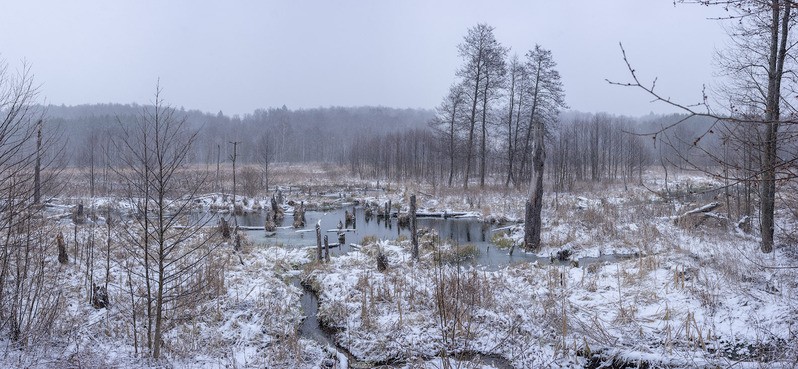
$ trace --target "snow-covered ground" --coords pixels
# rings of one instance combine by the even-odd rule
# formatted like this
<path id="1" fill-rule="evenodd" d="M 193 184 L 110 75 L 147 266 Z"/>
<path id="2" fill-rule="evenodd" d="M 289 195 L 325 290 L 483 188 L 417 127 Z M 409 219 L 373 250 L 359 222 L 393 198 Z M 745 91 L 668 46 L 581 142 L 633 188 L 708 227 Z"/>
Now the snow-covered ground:
<path id="1" fill-rule="evenodd" d="M 517 367 L 563 366 L 584 365 L 590 352 L 619 357 L 626 361 L 647 360 L 658 366 L 694 367 L 699 366 L 727 366 L 754 354 L 753 350 L 772 345 L 777 351 L 772 354 L 774 360 L 785 359 L 783 350 L 795 343 L 796 302 L 794 298 L 796 275 L 792 270 L 778 271 L 759 267 L 773 263 L 770 257 L 757 257 L 755 243 L 741 242 L 731 237 L 709 243 L 697 236 L 671 234 L 667 225 L 662 237 L 676 236 L 673 252 L 658 252 L 611 264 L 593 264 L 579 267 L 563 266 L 517 265 L 497 271 L 435 264 L 433 251 L 426 253 L 418 263 L 411 261 L 408 242 L 380 244 L 388 258 L 390 267 L 385 273 L 377 272 L 373 254 L 367 250 L 336 258 L 329 264 L 313 270 L 308 276 L 322 293 L 320 315 L 326 323 L 341 330 L 337 337 L 340 344 L 362 360 L 380 362 L 464 351 L 500 355 Z"/>
<path id="2" fill-rule="evenodd" d="M 668 202 L 647 188 L 630 185 L 601 186 L 569 193 L 546 193 L 543 216 L 543 247 L 536 255 L 547 258 L 568 249 L 572 263 L 523 263 L 491 270 L 451 262 L 445 255 L 451 245 L 422 239 L 421 260 L 413 261 L 408 240 L 379 240 L 319 265 L 309 250 L 271 245 L 247 245 L 238 253 L 221 240 L 208 265 L 211 287 L 194 304 L 169 317 L 163 342 L 165 360 L 157 363 L 143 357 L 142 311 L 138 311 L 138 337 L 133 336 L 128 259 L 121 230 L 115 231 L 108 284 L 111 306 L 95 310 L 87 300 L 85 256 L 76 259 L 69 243 L 70 263 L 57 268 L 56 251 L 47 262 L 60 273 L 53 287 L 62 291 L 60 316 L 48 339 L 21 349 L 8 340 L 1 341 L 0 367 L 73 367 L 284 368 L 342 367 L 346 364 L 390 363 L 402 367 L 595 367 L 613 360 L 625 363 L 647 362 L 654 367 L 790 367 L 798 356 L 798 299 L 798 255 L 784 238 L 772 254 L 760 254 L 757 238 L 734 227 L 723 228 L 709 222 L 695 227 L 675 222 L 676 217 L 711 201 L 702 197 Z M 525 192 L 495 188 L 464 191 L 409 185 L 362 183 L 352 180 L 336 190 L 327 184 L 323 194 L 284 186 L 283 197 L 288 201 L 318 208 L 392 201 L 395 210 L 406 211 L 410 194 L 417 194 L 420 209 L 426 212 L 458 212 L 503 224 L 496 248 L 521 253 L 522 226 L 514 223 L 522 218 Z M 336 348 L 298 333 L 303 317 L 298 277 L 314 288 L 319 296 L 319 321 L 335 330 Z M 93 230 L 97 240 L 106 240 L 102 208 L 129 213 L 133 208 L 128 200 L 98 199 L 93 208 L 100 209 L 96 227 L 78 226 L 77 238 L 84 246 Z M 66 213 L 79 201 L 92 208 L 87 199 L 54 201 L 47 213 L 71 242 L 74 226 Z M 209 194 L 194 205 L 198 211 L 233 212 L 230 195 Z M 668 186 L 673 192 L 704 188 L 712 182 L 699 176 L 682 176 Z M 236 198 L 241 212 L 255 212 L 270 206 L 270 197 Z M 104 246 L 99 246 L 93 271 L 96 284 L 105 283 Z M 387 258 L 388 270 L 378 272 L 376 258 L 381 251 Z M 784 227 L 794 224 L 794 217 L 783 210 L 778 223 Z M 645 185 L 660 192 L 665 185 L 650 178 Z M 136 291 L 136 307 L 142 309 L 141 291 Z"/>

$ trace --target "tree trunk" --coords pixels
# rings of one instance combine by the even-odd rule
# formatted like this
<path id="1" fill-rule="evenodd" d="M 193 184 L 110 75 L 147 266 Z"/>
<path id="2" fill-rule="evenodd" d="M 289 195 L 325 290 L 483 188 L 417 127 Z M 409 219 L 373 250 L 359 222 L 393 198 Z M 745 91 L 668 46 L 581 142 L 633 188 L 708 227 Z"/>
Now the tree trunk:
<path id="1" fill-rule="evenodd" d="M 452 115 L 450 123 L 449 140 L 449 159 L 450 159 L 448 183 L 448 187 L 452 187 L 454 171 L 455 154 L 455 150 L 454 146 L 455 142 L 455 129 L 457 105 L 454 105 L 452 111 Z"/>
<path id="2" fill-rule="evenodd" d="M 322 252 L 321 232 L 320 230 L 320 220 L 319 220 L 316 225 L 315 230 L 316 230 L 317 250 L 317 260 L 321 262 L 323 257 Z"/>
<path id="3" fill-rule="evenodd" d="M 509 102 L 508 129 L 508 168 L 507 175 L 505 183 L 505 187 L 509 187 L 511 181 L 513 176 L 513 158 L 514 154 L 513 137 L 513 123 L 515 92 L 515 88 L 516 78 L 514 73 L 511 80 L 511 84 L 509 92 Z"/>
<path id="4" fill-rule="evenodd" d="M 37 123 L 37 131 L 36 152 L 34 174 L 34 204 L 39 204 L 41 200 L 41 178 L 40 174 L 41 170 L 41 157 L 42 135 L 42 120 L 40 119 Z M 93 172 L 92 174 L 92 198 L 93 196 Z M 93 167 L 93 154 L 92 156 L 92 169 Z"/>
<path id="5" fill-rule="evenodd" d="M 330 259 L 329 252 L 329 245 L 328 236 L 326 235 L 324 235 L 324 242 L 323 240 L 324 248 L 324 260 L 329 263 Z"/>
<path id="6" fill-rule="evenodd" d="M 540 85 L 541 84 L 540 67 L 539 67 L 536 73 L 534 83 L 534 87 L 531 104 L 532 108 L 530 114 L 529 125 L 527 128 L 524 144 L 524 149 L 522 153 L 522 157 L 520 170 L 525 170 L 528 158 L 529 148 L 530 145 L 537 112 L 537 106 L 539 101 Z"/>
<path id="7" fill-rule="evenodd" d="M 533 170 L 533 177 L 530 192 L 530 197 L 526 205 L 525 222 L 525 232 L 524 241 L 526 249 L 535 252 L 539 251 L 540 247 L 541 231 L 542 221 L 541 221 L 543 190 L 543 174 L 545 155 L 543 144 L 543 139 L 544 131 L 542 122 L 535 123 L 535 142 L 532 160 Z"/>
<path id="8" fill-rule="evenodd" d="M 417 261 L 419 257 L 419 250 L 417 232 L 416 206 L 416 195 L 410 195 L 410 226 L 411 230 L 412 250 L 412 257 Z"/>
<path id="9" fill-rule="evenodd" d="M 782 4 L 781 0 L 773 0 L 769 65 L 767 102 L 765 119 L 767 124 L 763 157 L 761 216 L 761 235 L 762 239 L 761 248 L 762 253 L 769 253 L 773 251 L 774 233 L 775 191 L 777 156 L 778 148 L 777 139 L 779 126 L 781 97 L 780 90 L 784 62 L 786 55 L 788 33 L 791 7 L 787 4 Z M 781 34 L 779 25 L 781 20 Z"/>
<path id="10" fill-rule="evenodd" d="M 473 154 L 474 131 L 476 123 L 476 111 L 478 102 L 478 98 L 481 75 L 481 61 L 479 59 L 476 77 L 474 83 L 475 84 L 474 93 L 472 97 L 472 107 L 469 122 L 469 132 L 466 151 L 467 152 L 466 159 L 466 165 L 464 179 L 464 189 L 468 189 L 468 184 L 471 166 L 471 162 Z"/>
<path id="11" fill-rule="evenodd" d="M 68 257 L 66 249 L 66 245 L 64 240 L 63 235 L 60 231 L 56 238 L 59 253 L 58 257 L 58 261 L 62 264 L 64 264 L 68 263 Z"/>
<path id="12" fill-rule="evenodd" d="M 162 332 L 163 327 L 162 324 L 163 307 L 164 303 L 163 299 L 164 279 L 164 275 L 165 267 L 163 262 L 163 258 L 160 258 L 159 263 L 158 288 L 156 298 L 156 306 L 155 329 L 153 347 L 153 359 L 159 359 L 161 350 Z"/>
<path id="13" fill-rule="evenodd" d="M 480 188 L 484 188 L 485 184 L 486 170 L 487 142 L 487 119 L 488 101 L 489 87 L 490 89 L 489 79 L 490 73 L 485 72 L 486 80 L 485 79 L 482 107 L 480 153 Z"/>

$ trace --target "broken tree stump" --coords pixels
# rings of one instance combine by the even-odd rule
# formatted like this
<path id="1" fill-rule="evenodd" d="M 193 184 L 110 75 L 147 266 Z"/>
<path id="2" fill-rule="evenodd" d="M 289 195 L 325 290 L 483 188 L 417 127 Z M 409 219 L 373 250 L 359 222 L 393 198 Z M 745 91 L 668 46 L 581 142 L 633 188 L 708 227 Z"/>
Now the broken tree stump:
<path id="1" fill-rule="evenodd" d="M 231 229 L 229 223 L 225 218 L 221 217 L 220 218 L 220 231 L 224 239 L 230 239 L 231 235 Z"/>
<path id="2" fill-rule="evenodd" d="M 107 290 L 104 286 L 98 286 L 95 284 L 93 284 L 92 302 L 92 306 L 96 309 L 108 308 L 109 304 L 109 298 Z"/>
<path id="3" fill-rule="evenodd" d="M 282 208 L 283 207 L 278 206 L 277 200 L 276 200 L 274 194 L 270 200 L 271 204 L 272 213 L 275 223 L 277 223 L 283 219 L 284 219 L 284 212 Z"/>
<path id="4" fill-rule="evenodd" d="M 316 225 L 315 230 L 316 230 L 317 250 L 317 259 L 318 261 L 322 261 L 322 247 L 321 238 L 320 221 L 322 220 L 319 220 Z"/>
<path id="5" fill-rule="evenodd" d="M 275 232 L 276 230 L 276 225 L 274 221 L 273 217 L 270 211 L 268 210 L 267 210 L 265 223 L 264 226 L 264 230 L 267 232 Z"/>
<path id="6" fill-rule="evenodd" d="M 63 235 L 60 231 L 56 238 L 56 240 L 58 248 L 59 256 L 58 254 L 58 259 L 59 263 L 64 264 L 68 263 L 68 257 L 66 249 L 66 246 Z"/>
<path id="7" fill-rule="evenodd" d="M 294 211 L 294 218 L 293 227 L 296 228 L 303 228 L 305 225 L 305 215 L 304 202 L 302 202 L 299 208 Z"/>
<path id="8" fill-rule="evenodd" d="M 329 248 L 330 248 L 327 235 L 325 235 L 324 238 L 324 256 L 325 262 L 329 262 L 330 258 L 329 253 Z"/>
<path id="9" fill-rule="evenodd" d="M 382 251 L 382 248 L 378 248 L 378 253 L 376 259 L 377 265 L 377 269 L 379 272 L 383 272 L 387 270 L 388 266 L 388 262 L 387 257 Z"/>
<path id="10" fill-rule="evenodd" d="M 84 223 L 86 218 L 84 210 L 84 205 L 81 203 L 77 205 L 75 212 L 73 215 L 73 222 L 76 224 L 82 224 Z"/>

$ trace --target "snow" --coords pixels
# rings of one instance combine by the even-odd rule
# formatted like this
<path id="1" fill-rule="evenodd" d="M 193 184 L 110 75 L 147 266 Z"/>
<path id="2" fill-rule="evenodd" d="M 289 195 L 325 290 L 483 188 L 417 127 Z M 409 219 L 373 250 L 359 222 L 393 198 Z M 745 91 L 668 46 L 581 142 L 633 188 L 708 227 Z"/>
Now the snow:
<path id="1" fill-rule="evenodd" d="M 684 228 L 673 223 L 674 216 L 707 204 L 667 202 L 643 188 L 611 188 L 575 193 L 545 194 L 543 248 L 534 254 L 546 258 L 568 249 L 577 264 L 521 263 L 493 270 L 438 261 L 453 245 L 422 246 L 420 261 L 412 260 L 409 241 L 388 240 L 358 246 L 358 250 L 332 257 L 329 265 L 314 262 L 315 249 L 254 244 L 235 254 L 230 245 L 223 245 L 216 256 L 224 287 L 176 316 L 164 337 L 165 361 L 156 363 L 134 353 L 124 250 L 118 250 L 109 279 L 110 308 L 94 310 L 85 298 L 85 265 L 72 262 L 61 270 L 61 280 L 55 287 L 64 290 L 63 314 L 46 346 L 17 347 L 6 338 L 0 342 L 6 354 L 0 356 L 0 367 L 51 367 L 57 364 L 86 367 L 152 367 L 160 365 L 185 368 L 250 367 L 316 368 L 331 362 L 342 368 L 351 364 L 393 362 L 405 368 L 479 367 L 484 368 L 582 367 L 592 360 L 652 363 L 653 367 L 734 367 L 787 366 L 794 363 L 798 314 L 798 255 L 788 247 L 779 246 L 769 255 L 759 253 L 757 237 L 738 229 Z M 510 191 L 487 191 L 478 195 L 443 189 L 433 195 L 419 195 L 421 213 L 461 212 L 488 221 L 503 221 L 499 231 L 513 244 L 522 245 L 523 226 L 509 223 L 522 219 L 525 193 Z M 318 291 L 320 321 L 335 329 L 336 348 L 297 333 L 304 317 L 300 301 L 303 291 L 294 284 L 298 277 Z M 323 199 L 294 191 L 290 199 L 317 207 L 351 202 L 382 204 L 389 200 L 403 212 L 412 189 L 401 188 L 371 196 L 341 191 Z M 78 199 L 54 200 L 47 213 L 69 236 L 74 226 L 65 216 Z M 197 211 L 232 212 L 233 206 L 220 194 L 209 194 L 196 204 Z M 690 191 L 714 184 L 701 176 L 682 176 L 670 188 Z M 133 212 L 133 201 L 105 198 L 94 201 L 94 208 Z M 236 200 L 245 213 L 271 206 L 265 197 Z M 380 251 L 387 256 L 389 270 L 377 272 L 375 257 Z M 781 213 L 779 225 L 793 227 L 792 215 Z M 97 282 L 105 272 L 102 264 L 93 268 Z M 79 229 L 79 238 L 85 241 L 91 226 Z M 762 349 L 775 349 L 760 363 Z M 104 240 L 103 226 L 97 226 L 96 237 Z M 648 188 L 662 186 L 649 180 Z"/>

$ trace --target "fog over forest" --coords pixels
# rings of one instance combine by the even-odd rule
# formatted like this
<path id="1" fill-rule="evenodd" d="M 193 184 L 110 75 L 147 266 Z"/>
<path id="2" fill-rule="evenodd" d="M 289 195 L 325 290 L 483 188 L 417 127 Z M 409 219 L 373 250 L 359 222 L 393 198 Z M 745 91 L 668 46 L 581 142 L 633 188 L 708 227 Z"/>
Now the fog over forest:
<path id="1" fill-rule="evenodd" d="M 220 149 L 222 162 L 228 162 L 233 148 L 231 142 L 240 142 L 238 154 L 242 163 L 256 165 L 263 162 L 264 149 L 270 153 L 269 163 L 327 163 L 352 167 L 354 174 L 364 175 L 363 168 L 355 168 L 361 157 L 379 157 L 375 150 L 396 153 L 390 147 L 401 146 L 399 155 L 405 152 L 404 147 L 411 144 L 422 145 L 423 152 L 413 154 L 411 160 L 434 162 L 444 160 L 443 148 L 434 128 L 435 111 L 431 110 L 390 108 L 386 107 L 337 107 L 291 110 L 284 106 L 279 108 L 259 109 L 243 116 L 178 109 L 186 118 L 191 128 L 199 133 L 197 143 L 193 149 L 192 162 L 200 164 L 215 164 Z M 594 127 L 621 140 L 629 140 L 637 142 L 644 165 L 658 164 L 662 161 L 689 169 L 680 156 L 690 150 L 678 150 L 688 146 L 712 124 L 709 119 L 692 118 L 676 132 L 669 132 L 670 138 L 657 147 L 651 139 L 653 133 L 664 127 L 685 117 L 681 115 L 651 115 L 635 117 L 568 111 L 562 113 L 559 119 L 561 123 L 551 134 L 555 137 L 578 137 L 583 128 Z M 119 134 L 125 125 L 141 119 L 142 112 L 152 106 L 132 104 L 97 104 L 74 106 L 49 106 L 40 108 L 47 113 L 46 125 L 64 134 L 69 159 L 68 166 L 84 167 L 90 163 L 88 152 L 93 144 L 97 149 L 110 145 L 109 139 Z M 501 127 L 497 123 L 491 141 L 491 170 L 498 172 L 508 164 L 501 152 L 508 150 L 501 139 Z M 394 173 L 399 176 L 427 180 L 441 175 L 440 169 L 428 172 Z M 385 170 L 403 158 L 392 157 L 381 159 L 377 166 Z M 555 144 L 550 147 L 550 160 L 558 160 L 556 150 L 564 150 Z M 717 138 L 713 136 L 703 140 L 702 145 L 713 145 Z M 104 158 L 97 154 L 96 163 L 105 162 Z M 370 167 L 372 175 L 376 167 Z M 378 148 L 370 148 L 375 143 Z"/>

